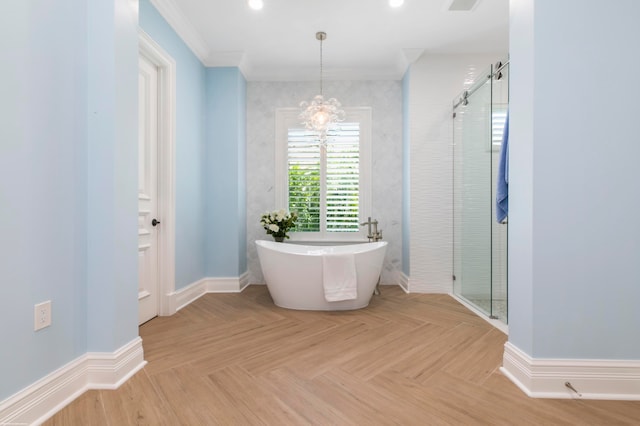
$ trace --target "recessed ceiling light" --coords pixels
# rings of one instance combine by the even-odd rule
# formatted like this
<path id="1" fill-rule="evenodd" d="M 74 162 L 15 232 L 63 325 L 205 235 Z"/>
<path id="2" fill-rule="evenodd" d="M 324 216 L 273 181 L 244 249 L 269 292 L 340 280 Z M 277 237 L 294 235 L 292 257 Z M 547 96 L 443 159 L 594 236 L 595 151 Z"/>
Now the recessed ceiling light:
<path id="1" fill-rule="evenodd" d="M 264 4 L 263 0 L 248 0 L 249 7 L 255 10 L 260 10 L 263 8 Z"/>
<path id="2" fill-rule="evenodd" d="M 400 7 L 404 2 L 404 0 L 389 0 L 389 6 L 395 8 Z"/>

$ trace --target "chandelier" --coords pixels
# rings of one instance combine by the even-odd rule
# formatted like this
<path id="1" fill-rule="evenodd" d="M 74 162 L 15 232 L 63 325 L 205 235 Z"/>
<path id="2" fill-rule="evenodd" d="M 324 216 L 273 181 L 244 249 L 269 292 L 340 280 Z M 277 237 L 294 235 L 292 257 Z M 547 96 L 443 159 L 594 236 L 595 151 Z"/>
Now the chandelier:
<path id="1" fill-rule="evenodd" d="M 343 121 L 345 117 L 345 113 L 341 108 L 341 104 L 337 99 L 333 98 L 325 100 L 323 96 L 323 73 L 322 50 L 322 43 L 327 37 L 326 32 L 316 32 L 316 39 L 320 41 L 320 94 L 314 97 L 311 102 L 302 101 L 300 106 L 303 110 L 299 116 L 306 129 L 316 131 L 322 145 L 326 144 L 327 131 L 334 123 Z"/>

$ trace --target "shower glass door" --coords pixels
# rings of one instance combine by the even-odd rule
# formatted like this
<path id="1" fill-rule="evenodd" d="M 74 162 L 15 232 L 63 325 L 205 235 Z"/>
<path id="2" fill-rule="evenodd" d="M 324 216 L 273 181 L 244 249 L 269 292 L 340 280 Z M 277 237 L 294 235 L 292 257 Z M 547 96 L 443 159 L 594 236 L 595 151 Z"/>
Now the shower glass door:
<path id="1" fill-rule="evenodd" d="M 499 78 L 488 78 L 493 74 L 490 66 L 479 80 L 455 104 L 454 110 L 453 183 L 454 227 L 453 244 L 454 293 L 473 305 L 488 317 L 507 323 L 507 224 L 497 224 L 495 217 L 496 181 L 508 102 L 508 67 L 503 68 Z"/>
<path id="2" fill-rule="evenodd" d="M 496 206 L 494 201 L 496 197 L 496 185 L 505 124 L 507 114 L 509 94 L 509 68 L 507 64 L 499 73 L 499 78 L 494 78 L 492 82 L 492 110 L 491 114 L 492 130 L 492 142 L 491 203 L 492 211 L 491 215 L 492 237 L 492 299 L 491 316 L 507 324 L 508 309 L 507 302 L 507 270 L 508 224 L 496 222 Z"/>
<path id="3" fill-rule="evenodd" d="M 484 78 L 478 83 L 470 88 L 468 98 L 454 110 L 454 162 L 453 166 L 454 194 L 454 293 L 467 300 L 488 316 L 492 315 L 492 179 L 492 94 L 491 79 L 485 78 L 492 72 L 489 68 L 485 73 L 481 74 Z"/>

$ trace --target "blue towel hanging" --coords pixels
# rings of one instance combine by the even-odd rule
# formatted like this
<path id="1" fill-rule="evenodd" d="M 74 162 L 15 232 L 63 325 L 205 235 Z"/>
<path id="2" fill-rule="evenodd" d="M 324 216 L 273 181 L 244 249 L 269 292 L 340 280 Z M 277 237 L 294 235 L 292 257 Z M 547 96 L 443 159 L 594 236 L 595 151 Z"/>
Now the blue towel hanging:
<path id="1" fill-rule="evenodd" d="M 508 166 L 509 161 L 508 157 L 509 121 L 509 113 L 507 112 L 504 128 L 501 148 L 499 165 L 498 169 L 496 187 L 496 219 L 498 223 L 505 223 L 508 215 Z"/>

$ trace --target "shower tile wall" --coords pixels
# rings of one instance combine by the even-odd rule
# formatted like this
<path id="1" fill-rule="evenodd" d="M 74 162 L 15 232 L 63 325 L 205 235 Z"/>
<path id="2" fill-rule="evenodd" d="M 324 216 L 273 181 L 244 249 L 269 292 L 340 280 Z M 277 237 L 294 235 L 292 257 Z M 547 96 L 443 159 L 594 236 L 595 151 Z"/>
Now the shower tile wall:
<path id="1" fill-rule="evenodd" d="M 349 107 L 372 106 L 372 151 L 373 173 L 372 215 L 379 220 L 384 238 L 389 243 L 381 280 L 383 284 L 398 282 L 397 273 L 401 269 L 402 165 L 402 90 L 400 81 L 325 81 L 323 90 L 326 96 L 338 98 L 343 105 Z M 259 223 L 259 217 L 264 211 L 276 208 L 274 187 L 275 183 L 274 162 L 275 109 L 283 107 L 297 107 L 301 101 L 311 99 L 319 89 L 318 82 L 248 82 L 247 87 L 247 250 L 249 283 L 264 283 L 254 243 L 255 239 L 264 239 L 266 235 Z"/>
<path id="2" fill-rule="evenodd" d="M 409 290 L 413 292 L 452 293 L 453 257 L 452 154 L 453 132 L 451 121 L 452 98 L 475 80 L 481 71 L 496 58 L 496 54 L 468 55 L 449 55 L 425 54 L 411 66 L 409 95 L 410 159 L 410 267 Z"/>

